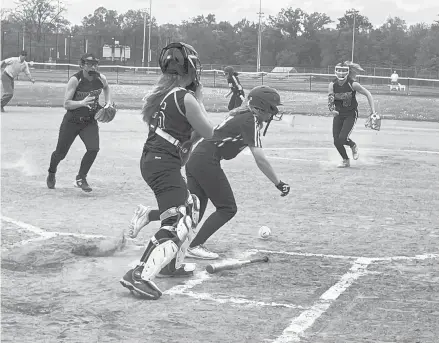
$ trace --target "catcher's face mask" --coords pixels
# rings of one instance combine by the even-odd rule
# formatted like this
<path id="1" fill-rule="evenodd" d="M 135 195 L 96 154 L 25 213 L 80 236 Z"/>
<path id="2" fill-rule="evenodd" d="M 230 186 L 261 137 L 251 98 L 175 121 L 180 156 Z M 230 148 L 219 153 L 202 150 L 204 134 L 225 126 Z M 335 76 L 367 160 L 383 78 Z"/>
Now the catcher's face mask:
<path id="1" fill-rule="evenodd" d="M 342 81 L 346 80 L 349 74 L 349 68 L 350 67 L 346 66 L 337 65 L 335 68 L 335 74 L 336 78 L 340 81 Z"/>
<path id="2" fill-rule="evenodd" d="M 196 86 L 198 87 L 201 76 L 202 67 L 196 51 L 193 47 L 185 43 L 172 43 L 162 49 L 159 59 L 159 63 L 162 73 L 175 74 L 182 76 L 192 74 L 193 80 Z"/>

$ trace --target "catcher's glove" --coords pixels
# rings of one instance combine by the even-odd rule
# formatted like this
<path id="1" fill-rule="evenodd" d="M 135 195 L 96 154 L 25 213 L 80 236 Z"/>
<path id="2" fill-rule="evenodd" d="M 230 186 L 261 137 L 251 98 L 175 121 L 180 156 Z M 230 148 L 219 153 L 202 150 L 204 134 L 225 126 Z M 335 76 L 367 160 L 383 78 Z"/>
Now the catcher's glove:
<path id="1" fill-rule="evenodd" d="M 106 104 L 103 108 L 99 109 L 94 118 L 98 121 L 103 123 L 107 123 L 112 121 L 116 115 L 117 109 L 114 103 L 112 104 Z"/>
<path id="2" fill-rule="evenodd" d="M 376 113 L 372 113 L 366 120 L 365 125 L 366 128 L 370 128 L 374 130 L 380 131 L 381 123 L 381 119 L 380 115 Z"/>

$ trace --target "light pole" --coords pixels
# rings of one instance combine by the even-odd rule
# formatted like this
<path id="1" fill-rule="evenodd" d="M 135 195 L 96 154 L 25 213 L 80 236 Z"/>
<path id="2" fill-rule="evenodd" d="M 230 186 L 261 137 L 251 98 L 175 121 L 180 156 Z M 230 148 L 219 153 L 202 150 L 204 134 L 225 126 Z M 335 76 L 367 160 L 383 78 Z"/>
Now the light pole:
<path id="1" fill-rule="evenodd" d="M 258 40 L 257 57 L 257 72 L 260 72 L 261 56 L 261 19 L 263 12 L 262 14 L 261 7 L 261 0 L 260 1 L 260 9 L 258 13 L 256 14 L 259 14 L 259 18 L 258 35 Z"/>
<path id="2" fill-rule="evenodd" d="M 151 9 L 152 5 L 152 0 L 150 0 L 149 15 L 149 24 L 148 41 L 148 67 L 150 67 L 151 55 L 151 37 L 152 19 Z"/>
<path id="3" fill-rule="evenodd" d="M 149 26 L 148 39 L 147 64 L 148 68 L 150 66 L 151 54 L 151 42 L 150 44 L 151 38 L 152 17 L 151 14 L 152 0 L 150 0 L 149 15 Z M 142 61 L 142 67 L 146 66 L 145 65 L 145 56 L 146 36 L 146 14 L 148 10 L 148 9 L 145 8 L 140 10 L 144 13 L 144 25 L 143 40 Z"/>
<path id="4" fill-rule="evenodd" d="M 351 11 L 347 13 L 352 14 L 353 14 L 353 24 L 352 41 L 352 51 L 351 60 L 353 63 L 354 59 L 354 54 L 355 38 L 355 34 L 356 18 L 356 14 L 360 11 L 354 10 Z"/>
<path id="5" fill-rule="evenodd" d="M 143 41 L 142 58 L 142 67 L 144 67 L 145 50 L 145 45 L 146 29 L 146 11 L 147 10 L 143 9 L 144 19 L 144 24 Z"/>

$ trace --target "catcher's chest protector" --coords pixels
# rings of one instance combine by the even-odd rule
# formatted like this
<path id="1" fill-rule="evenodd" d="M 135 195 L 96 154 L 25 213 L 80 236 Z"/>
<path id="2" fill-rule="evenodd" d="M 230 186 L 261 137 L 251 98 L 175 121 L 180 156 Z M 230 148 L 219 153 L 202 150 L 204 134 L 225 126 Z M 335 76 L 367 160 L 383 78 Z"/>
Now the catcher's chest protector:
<path id="1" fill-rule="evenodd" d="M 353 112 L 358 106 L 356 98 L 356 91 L 352 87 L 353 80 L 348 79 L 344 84 L 340 86 L 337 80 L 333 80 L 334 102 L 336 109 L 339 113 L 348 112 Z"/>
<path id="2" fill-rule="evenodd" d="M 99 101 L 99 97 L 103 89 L 103 84 L 101 80 L 97 77 L 92 79 L 91 81 L 82 76 L 82 70 L 73 75 L 78 79 L 79 82 L 72 100 L 77 101 L 83 100 L 85 98 L 89 95 L 95 97 L 95 100 L 91 107 L 90 111 L 87 107 L 81 107 L 70 111 L 79 116 L 83 116 L 94 115 L 98 108 Z"/>

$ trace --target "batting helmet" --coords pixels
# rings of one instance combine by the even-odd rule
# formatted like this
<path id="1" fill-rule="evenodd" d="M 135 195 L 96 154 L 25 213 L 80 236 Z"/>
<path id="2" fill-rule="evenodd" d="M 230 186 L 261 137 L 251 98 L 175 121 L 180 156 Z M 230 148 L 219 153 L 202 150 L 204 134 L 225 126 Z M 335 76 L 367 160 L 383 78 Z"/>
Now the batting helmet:
<path id="1" fill-rule="evenodd" d="M 159 59 L 159 65 L 163 74 L 171 74 L 183 76 L 189 74 L 190 69 L 195 71 L 195 80 L 198 84 L 200 78 L 201 70 L 201 64 L 196 50 L 192 46 L 185 43 L 175 42 L 176 43 L 171 43 L 162 49 Z"/>
<path id="2" fill-rule="evenodd" d="M 277 106 L 282 105 L 279 94 L 277 90 L 271 87 L 267 86 L 257 86 L 250 91 L 248 95 L 249 104 L 266 112 L 271 114 L 271 115 L 267 122 L 263 135 L 265 136 L 271 121 L 274 120 L 281 121 L 283 113 L 279 115 L 279 110 Z"/>

